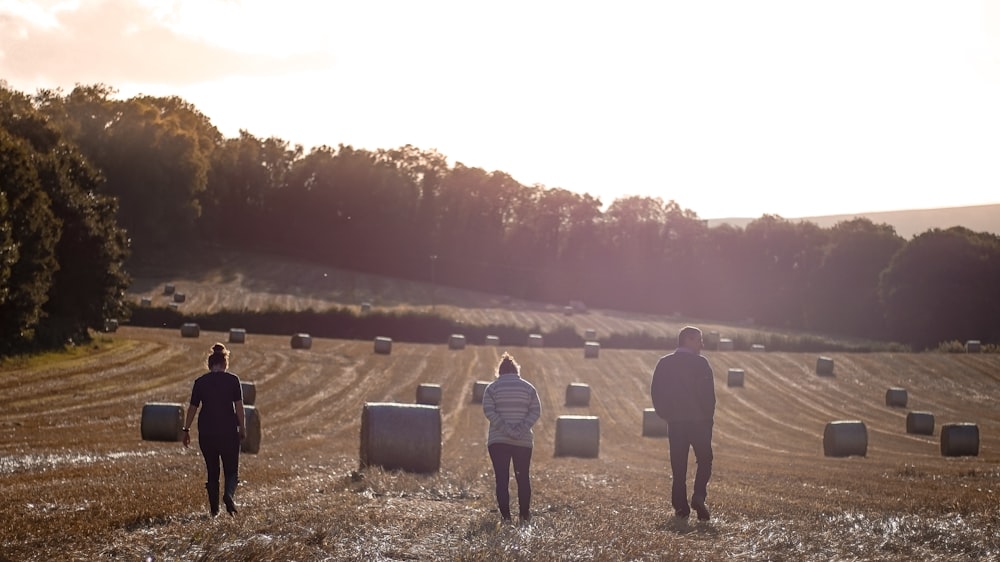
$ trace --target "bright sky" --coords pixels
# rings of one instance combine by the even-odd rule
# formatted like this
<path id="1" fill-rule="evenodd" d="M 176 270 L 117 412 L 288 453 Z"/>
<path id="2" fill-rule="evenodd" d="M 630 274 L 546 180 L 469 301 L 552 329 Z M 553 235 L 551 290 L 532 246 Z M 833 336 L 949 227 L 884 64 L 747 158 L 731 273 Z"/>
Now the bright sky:
<path id="1" fill-rule="evenodd" d="M 471 0 L 48 0 L 40 1 L 0 0 L 0 78 L 20 92 L 101 82 L 117 89 L 123 98 L 138 94 L 177 95 L 194 104 L 228 137 L 244 129 L 259 137 L 275 136 L 305 146 L 346 144 L 374 150 L 410 144 L 444 153 L 451 163 L 507 172 L 524 185 L 540 184 L 598 196 L 605 205 L 626 194 L 674 199 L 703 218 L 756 217 L 768 212 L 789 218 L 861 212 L 1000 203 L 1000 2 L 955 0 L 661 0 L 476 2 Z"/>

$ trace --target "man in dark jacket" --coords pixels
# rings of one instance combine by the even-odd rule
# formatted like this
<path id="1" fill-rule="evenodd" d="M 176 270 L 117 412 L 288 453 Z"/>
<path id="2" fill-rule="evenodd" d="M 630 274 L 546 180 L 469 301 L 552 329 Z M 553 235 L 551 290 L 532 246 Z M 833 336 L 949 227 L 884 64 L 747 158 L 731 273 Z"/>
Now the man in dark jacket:
<path id="1" fill-rule="evenodd" d="M 668 422 L 669 453 L 672 472 L 672 504 L 676 516 L 683 518 L 689 517 L 692 506 L 697 513 L 699 520 L 707 520 L 711 517 L 706 505 L 707 485 L 711 475 L 713 455 L 711 444 L 715 406 L 714 373 L 706 358 L 700 354 L 703 344 L 701 329 L 691 326 L 682 328 L 678 336 L 678 348 L 673 352 L 660 358 L 653 373 L 650 392 L 656 414 Z M 686 480 L 689 449 L 694 449 L 697 466 L 690 506 L 687 499 Z"/>

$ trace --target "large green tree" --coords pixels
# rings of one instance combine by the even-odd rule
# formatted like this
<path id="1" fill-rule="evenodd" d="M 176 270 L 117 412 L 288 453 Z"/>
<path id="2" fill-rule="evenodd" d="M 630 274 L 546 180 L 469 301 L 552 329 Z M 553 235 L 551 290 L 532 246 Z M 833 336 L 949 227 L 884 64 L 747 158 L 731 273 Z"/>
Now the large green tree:
<path id="1" fill-rule="evenodd" d="M 885 308 L 888 325 L 892 337 L 921 349 L 931 347 L 945 341 L 974 339 L 990 341 L 1000 338 L 1000 297 L 997 292 L 1000 282 L 1000 237 L 989 233 L 977 233 L 963 227 L 953 227 L 945 230 L 933 229 L 914 237 L 893 256 L 880 281 L 879 292 Z"/>

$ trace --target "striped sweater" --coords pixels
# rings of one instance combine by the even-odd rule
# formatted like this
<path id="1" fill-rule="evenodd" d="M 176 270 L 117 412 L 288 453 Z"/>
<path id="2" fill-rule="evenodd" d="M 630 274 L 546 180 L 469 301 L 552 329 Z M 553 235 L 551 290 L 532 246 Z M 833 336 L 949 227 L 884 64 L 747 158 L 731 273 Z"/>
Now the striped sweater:
<path id="1" fill-rule="evenodd" d="M 531 448 L 533 444 L 533 433 L 531 428 L 541 415 L 540 401 L 535 387 L 515 373 L 499 375 L 484 391 L 483 400 L 484 413 L 490 424 L 487 444 L 503 443 Z"/>

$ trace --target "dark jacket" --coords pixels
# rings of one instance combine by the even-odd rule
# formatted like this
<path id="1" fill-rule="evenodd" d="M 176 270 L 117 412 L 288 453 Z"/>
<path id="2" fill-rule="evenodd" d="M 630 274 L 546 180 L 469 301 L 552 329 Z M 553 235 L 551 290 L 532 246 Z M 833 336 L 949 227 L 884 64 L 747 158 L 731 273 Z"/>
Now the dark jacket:
<path id="1" fill-rule="evenodd" d="M 653 406 L 658 416 L 670 422 L 691 421 L 713 421 L 715 406 L 714 373 L 706 358 L 697 353 L 680 348 L 674 352 L 660 358 L 654 370 L 650 390 Z"/>

